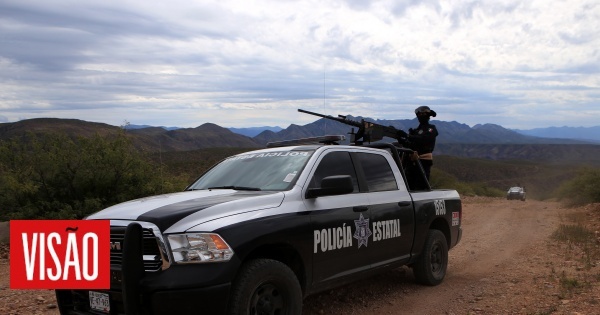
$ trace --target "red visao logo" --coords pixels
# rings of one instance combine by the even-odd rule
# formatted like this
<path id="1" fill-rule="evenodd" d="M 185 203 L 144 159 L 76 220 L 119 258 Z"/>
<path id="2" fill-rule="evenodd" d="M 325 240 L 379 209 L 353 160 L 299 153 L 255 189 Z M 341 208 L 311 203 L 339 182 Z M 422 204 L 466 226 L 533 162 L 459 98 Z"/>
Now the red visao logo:
<path id="1" fill-rule="evenodd" d="M 10 289 L 110 289 L 110 221 L 106 220 L 12 220 L 10 224 Z"/>

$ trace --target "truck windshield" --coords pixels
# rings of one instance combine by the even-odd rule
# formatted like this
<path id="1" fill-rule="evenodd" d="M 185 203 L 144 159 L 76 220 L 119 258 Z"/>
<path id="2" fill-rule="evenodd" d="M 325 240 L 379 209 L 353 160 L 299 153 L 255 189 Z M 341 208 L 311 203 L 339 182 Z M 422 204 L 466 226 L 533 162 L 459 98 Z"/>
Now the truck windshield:
<path id="1" fill-rule="evenodd" d="M 308 160 L 314 151 L 283 151 L 259 153 L 252 153 L 233 156 L 222 161 L 211 169 L 188 188 L 188 190 L 221 189 L 252 190 L 270 190 L 281 191 L 290 189 L 305 166 Z"/>

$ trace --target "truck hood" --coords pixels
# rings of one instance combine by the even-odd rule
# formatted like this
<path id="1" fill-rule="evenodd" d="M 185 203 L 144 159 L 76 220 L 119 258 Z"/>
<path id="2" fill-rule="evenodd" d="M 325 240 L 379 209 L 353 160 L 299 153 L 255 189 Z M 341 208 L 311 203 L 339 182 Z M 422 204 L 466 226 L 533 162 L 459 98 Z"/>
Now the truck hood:
<path id="1" fill-rule="evenodd" d="M 224 190 L 211 190 L 188 191 L 149 197 L 130 201 L 112 206 L 89 216 L 88 220 L 125 220 L 151 222 L 157 226 L 163 233 L 180 221 L 190 218 L 193 222 L 186 222 L 185 226 L 194 225 L 226 216 L 252 211 L 277 207 L 282 203 L 284 196 L 282 192 L 264 191 L 246 191 Z"/>

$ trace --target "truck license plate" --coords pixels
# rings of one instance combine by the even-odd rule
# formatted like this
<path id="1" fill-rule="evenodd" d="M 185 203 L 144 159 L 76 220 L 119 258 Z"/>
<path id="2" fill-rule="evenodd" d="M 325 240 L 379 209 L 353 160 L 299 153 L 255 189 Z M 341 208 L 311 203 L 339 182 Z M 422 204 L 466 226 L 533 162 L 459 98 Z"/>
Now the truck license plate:
<path id="1" fill-rule="evenodd" d="M 91 310 L 99 311 L 109 313 L 110 309 L 109 294 L 105 293 L 97 292 L 93 291 L 89 291 L 89 295 L 90 305 Z"/>

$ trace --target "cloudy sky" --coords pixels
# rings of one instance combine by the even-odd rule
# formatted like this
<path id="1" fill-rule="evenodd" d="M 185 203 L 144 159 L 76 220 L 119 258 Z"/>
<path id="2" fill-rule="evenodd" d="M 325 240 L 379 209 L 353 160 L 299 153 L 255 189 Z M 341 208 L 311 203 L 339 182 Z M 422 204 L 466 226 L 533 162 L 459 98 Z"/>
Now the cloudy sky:
<path id="1" fill-rule="evenodd" d="M 482 1 L 443 0 L 322 0 L 306 1 L 282 0 L 171 0 L 167 1 L 107 0 L 1 0 L 0 5 L 0 123 L 40 117 L 72 118 L 118 125 L 125 123 L 161 126 L 195 127 L 210 121 L 224 127 L 281 126 L 310 123 L 317 117 L 296 113 L 299 108 L 330 114 L 350 114 L 383 119 L 414 118 L 413 109 L 427 104 L 439 114 L 436 119 L 469 124 L 494 123 L 509 128 L 527 129 L 554 126 L 600 126 L 600 2 L 596 0 L 504 0 Z"/>

